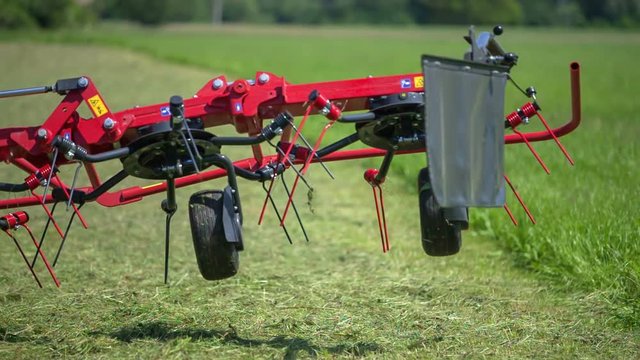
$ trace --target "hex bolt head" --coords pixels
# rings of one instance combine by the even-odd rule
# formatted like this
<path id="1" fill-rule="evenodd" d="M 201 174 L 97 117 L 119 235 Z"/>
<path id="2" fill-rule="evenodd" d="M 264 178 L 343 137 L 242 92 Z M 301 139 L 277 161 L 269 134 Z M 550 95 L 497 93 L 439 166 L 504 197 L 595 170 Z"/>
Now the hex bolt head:
<path id="1" fill-rule="evenodd" d="M 270 80 L 270 76 L 268 74 L 264 73 L 263 73 L 258 76 L 258 81 L 260 84 L 264 84 L 266 83 Z"/>
<path id="2" fill-rule="evenodd" d="M 45 140 L 47 137 L 47 130 L 43 128 L 39 128 L 36 135 L 38 139 Z"/>
<path id="3" fill-rule="evenodd" d="M 106 118 L 103 123 L 103 128 L 106 130 L 110 130 L 114 128 L 115 126 L 115 121 L 111 118 Z"/>
<path id="4" fill-rule="evenodd" d="M 80 77 L 77 82 L 77 83 L 79 87 L 83 88 L 87 87 L 89 82 L 87 78 L 85 77 Z"/>
<path id="5" fill-rule="evenodd" d="M 212 88 L 215 90 L 217 90 L 221 88 L 224 84 L 222 80 L 220 79 L 215 79 L 212 84 Z"/>

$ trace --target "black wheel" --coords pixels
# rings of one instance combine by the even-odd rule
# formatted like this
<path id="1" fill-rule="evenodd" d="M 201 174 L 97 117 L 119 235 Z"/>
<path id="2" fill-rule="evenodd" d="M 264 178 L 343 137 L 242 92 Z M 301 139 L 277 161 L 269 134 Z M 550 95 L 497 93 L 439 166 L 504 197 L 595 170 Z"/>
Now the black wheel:
<path id="1" fill-rule="evenodd" d="M 461 247 L 461 224 L 454 222 L 449 222 L 445 219 L 443 210 L 438 204 L 430 185 L 428 168 L 423 168 L 418 175 L 419 201 L 420 217 L 423 249 L 429 256 L 445 256 L 457 254 Z"/>
<path id="2" fill-rule="evenodd" d="M 219 280 L 231 277 L 237 273 L 239 266 L 239 258 L 236 245 L 226 240 L 223 224 L 223 206 L 224 192 L 220 190 L 207 190 L 192 194 L 189 203 L 189 211 L 192 235 L 197 262 L 201 275 L 207 280 Z"/>

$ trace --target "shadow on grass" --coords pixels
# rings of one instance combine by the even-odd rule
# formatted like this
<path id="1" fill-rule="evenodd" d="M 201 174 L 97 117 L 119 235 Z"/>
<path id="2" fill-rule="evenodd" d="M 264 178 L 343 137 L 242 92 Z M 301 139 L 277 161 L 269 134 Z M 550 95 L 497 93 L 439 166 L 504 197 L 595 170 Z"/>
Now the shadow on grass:
<path id="1" fill-rule="evenodd" d="M 148 323 L 141 323 L 134 326 L 127 326 L 106 335 L 123 342 L 130 342 L 140 339 L 154 339 L 160 341 L 167 341 L 184 338 L 190 338 L 195 341 L 200 341 L 210 339 L 216 339 L 224 344 L 235 345 L 247 347 L 266 346 L 285 350 L 284 359 L 295 359 L 300 351 L 314 357 L 319 353 L 325 351 L 334 354 L 342 354 L 357 357 L 363 356 L 373 352 L 381 352 L 381 348 L 378 344 L 362 342 L 339 344 L 329 347 L 322 347 L 313 344 L 308 340 L 297 337 L 278 336 L 268 339 L 256 339 L 241 337 L 231 325 L 226 330 L 186 329 L 177 329 L 164 322 L 152 322 Z M 97 332 L 93 335 L 105 335 Z"/>

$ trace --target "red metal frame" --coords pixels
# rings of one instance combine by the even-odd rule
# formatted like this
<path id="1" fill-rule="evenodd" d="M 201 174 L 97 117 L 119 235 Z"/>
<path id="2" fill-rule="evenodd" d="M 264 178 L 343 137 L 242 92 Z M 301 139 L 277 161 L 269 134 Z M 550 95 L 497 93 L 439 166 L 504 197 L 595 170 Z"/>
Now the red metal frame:
<path id="1" fill-rule="evenodd" d="M 184 101 L 185 117 L 190 118 L 201 117 L 206 128 L 231 124 L 238 133 L 259 134 L 264 120 L 271 118 L 285 110 L 296 116 L 304 114 L 309 95 L 315 89 L 344 112 L 368 109 L 368 98 L 405 92 L 423 92 L 422 74 L 418 73 L 304 84 L 289 84 L 284 78 L 268 72 L 258 72 L 254 80 L 240 79 L 228 84 L 224 75 L 210 80 L 193 97 Z M 91 80 L 87 77 L 88 83 L 86 87 L 69 91 L 61 102 L 41 126 L 29 127 L 16 127 L 0 129 L 0 160 L 11 163 L 31 174 L 50 162 L 51 143 L 56 135 L 69 138 L 92 154 L 112 150 L 117 143 L 124 145 L 131 141 L 136 128 L 169 120 L 168 104 L 164 103 L 124 110 L 119 112 L 111 112 Z M 581 120 L 579 63 L 571 63 L 570 68 L 572 117 L 570 121 L 550 132 L 546 131 L 505 135 L 506 144 L 549 140 L 568 134 L 578 126 Z M 130 187 L 103 194 L 96 201 L 103 206 L 119 206 L 140 200 L 146 196 L 165 191 L 166 182 L 146 187 Z M 372 148 L 338 151 L 322 157 L 322 161 L 337 161 L 382 156 L 386 151 Z M 233 164 L 244 169 L 255 170 L 270 162 L 278 161 L 278 155 L 265 155 L 259 145 L 253 145 L 253 157 L 237 161 Z M 224 169 L 212 169 L 174 180 L 177 188 L 226 176 Z M 40 196 L 25 196 L 16 198 L 0 200 L 0 208 L 13 208 L 41 204 Z M 94 166 L 88 163 L 84 165 L 92 186 L 77 189 L 88 193 L 102 184 Z M 95 117 L 84 119 L 78 114 L 77 109 L 84 101 Z M 56 187 L 67 187 L 58 179 L 54 179 L 51 184 Z M 68 164 L 61 156 L 57 166 Z M 289 141 L 289 132 L 284 132 L 283 141 Z M 51 194 L 45 197 L 44 202 L 53 202 Z M 424 152 L 424 148 L 409 152 Z M 103 126 L 108 119 L 111 126 Z M 317 163 L 317 157 L 310 160 Z"/>

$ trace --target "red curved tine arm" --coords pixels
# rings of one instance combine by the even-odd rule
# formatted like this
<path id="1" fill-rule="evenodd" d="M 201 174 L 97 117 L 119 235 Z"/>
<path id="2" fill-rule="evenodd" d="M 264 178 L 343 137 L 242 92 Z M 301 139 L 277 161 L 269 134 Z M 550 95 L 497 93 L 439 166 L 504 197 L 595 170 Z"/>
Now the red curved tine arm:
<path id="1" fill-rule="evenodd" d="M 560 127 L 552 129 L 551 132 L 547 131 L 531 132 L 523 134 L 529 142 L 542 141 L 553 139 L 554 136 L 559 137 L 563 136 L 571 132 L 579 126 L 581 121 L 581 106 L 580 83 L 580 64 L 576 62 L 571 62 L 570 67 L 571 97 L 571 103 L 572 117 L 570 121 Z M 518 134 L 505 135 L 505 143 L 508 144 L 525 142 Z"/>

